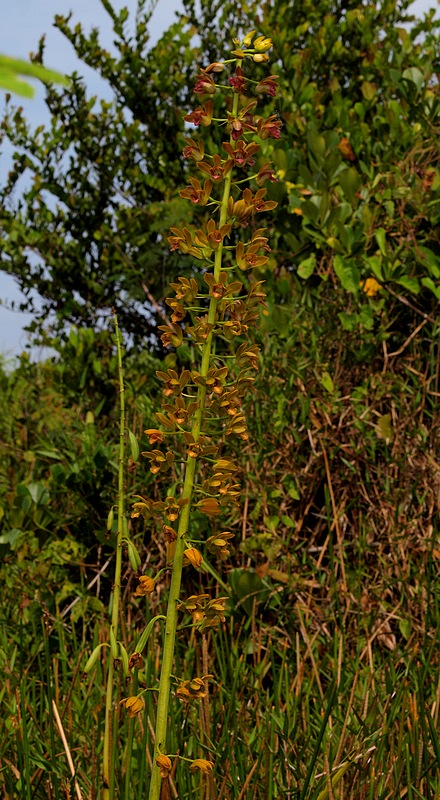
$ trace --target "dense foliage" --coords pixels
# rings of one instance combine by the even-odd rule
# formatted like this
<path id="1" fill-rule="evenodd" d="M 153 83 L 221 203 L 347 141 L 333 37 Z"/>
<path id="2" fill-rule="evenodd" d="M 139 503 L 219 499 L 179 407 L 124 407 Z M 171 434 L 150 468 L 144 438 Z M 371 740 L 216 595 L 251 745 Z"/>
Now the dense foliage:
<path id="1" fill-rule="evenodd" d="M 188 16 L 175 23 L 149 51 L 148 14 L 141 3 L 133 31 L 124 9 L 116 14 L 108 1 L 103 4 L 113 20 L 115 42 L 112 53 L 101 44 L 97 29 L 86 35 L 80 26 L 70 27 L 68 18 L 56 17 L 56 25 L 74 47 L 79 57 L 103 77 L 115 95 L 112 103 L 89 98 L 83 80 L 76 74 L 68 88 L 47 93 L 52 126 L 32 131 L 20 110 L 9 105 L 1 130 L 16 148 L 12 170 L 1 193 L 2 268 L 15 276 L 32 309 L 35 292 L 40 296 L 39 321 L 51 320 L 57 330 L 65 331 L 71 323 L 99 327 L 115 307 L 131 343 L 153 342 L 157 316 L 164 313 L 162 302 L 168 278 L 185 268 L 167 248 L 166 236 L 169 226 L 189 219 L 176 190 L 184 181 L 184 167 L 179 156 L 189 72 L 195 60 L 214 61 L 225 38 L 249 17 L 271 35 L 281 59 L 274 69 L 279 73 L 283 101 L 273 110 L 282 116 L 285 131 L 277 147 L 267 141 L 259 163 L 273 159 L 280 182 L 271 189 L 280 205 L 274 220 L 273 295 L 284 300 L 299 288 L 297 278 L 338 281 L 352 297 L 340 323 L 348 330 L 360 324 L 369 331 L 381 317 L 383 305 L 391 303 L 390 316 L 395 314 L 394 294 L 419 295 L 424 308 L 438 301 L 439 213 L 438 135 L 440 104 L 438 92 L 439 45 L 433 13 L 417 24 L 406 12 L 407 2 L 347 7 L 323 1 L 317 6 L 298 7 L 279 3 L 249 6 L 237 20 L 236 4 L 222 3 L 219 13 L 211 3 L 202 3 L 201 15 L 188 2 Z M 376 304 L 359 302 L 360 281 L 372 278 L 389 289 Z"/>

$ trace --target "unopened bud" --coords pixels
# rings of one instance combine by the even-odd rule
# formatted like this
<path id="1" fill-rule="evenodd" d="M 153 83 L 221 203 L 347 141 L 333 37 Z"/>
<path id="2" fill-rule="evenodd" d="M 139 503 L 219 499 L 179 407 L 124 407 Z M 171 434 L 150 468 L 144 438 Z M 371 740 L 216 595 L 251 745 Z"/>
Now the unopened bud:
<path id="1" fill-rule="evenodd" d="M 200 566 L 203 561 L 203 557 L 201 553 L 196 548 L 192 547 L 184 551 L 184 555 L 188 562 L 192 564 L 196 569 Z"/>

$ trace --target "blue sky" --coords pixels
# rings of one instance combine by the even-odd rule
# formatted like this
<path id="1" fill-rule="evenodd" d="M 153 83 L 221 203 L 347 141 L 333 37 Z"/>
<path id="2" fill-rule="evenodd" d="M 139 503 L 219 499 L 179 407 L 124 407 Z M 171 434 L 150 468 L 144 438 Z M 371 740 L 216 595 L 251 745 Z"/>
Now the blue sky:
<path id="1" fill-rule="evenodd" d="M 73 22 L 81 22 L 86 30 L 94 26 L 100 29 L 103 41 L 110 47 L 112 34 L 110 20 L 99 0 L 15 0 L 9 1 L 7 14 L 2 15 L 0 34 L 0 52 L 13 56 L 27 58 L 30 51 L 36 50 L 40 36 L 46 34 L 45 64 L 68 74 L 76 68 L 85 77 L 90 93 L 103 96 L 107 88 L 93 71 L 78 62 L 69 43 L 53 26 L 54 14 L 67 14 L 73 10 Z M 9 357 L 21 352 L 27 343 L 23 328 L 31 319 L 30 315 L 8 310 L 7 306 L 13 301 L 19 302 L 20 294 L 12 278 L 0 271 L 0 298 L 5 305 L 0 305 L 0 352 Z M 176 11 L 182 10 L 181 0 L 158 0 L 152 19 L 150 28 L 152 44 L 174 20 Z M 49 121 L 44 101 L 44 89 L 37 85 L 35 99 L 18 101 L 24 107 L 28 120 L 35 126 Z M 411 9 L 414 14 L 421 16 L 430 8 L 437 6 L 435 0 L 415 0 Z M 126 5 L 133 15 L 137 6 L 137 0 L 113 0 L 113 6 L 118 9 Z M 0 155 L 0 180 L 6 168 L 7 154 L 4 147 L 4 153 Z"/>
<path id="2" fill-rule="evenodd" d="M 0 33 L 0 53 L 26 59 L 31 51 L 36 51 L 41 35 L 46 34 L 45 65 L 68 74 L 77 69 L 85 77 L 90 94 L 112 98 L 108 88 L 95 72 L 77 60 L 72 47 L 62 34 L 53 27 L 54 14 L 66 15 L 73 10 L 72 24 L 80 22 L 86 31 L 98 26 L 102 35 L 102 39 L 110 50 L 112 39 L 111 21 L 99 0 L 10 0 L 7 14 L 2 15 Z M 20 293 L 13 279 L 5 273 L 0 271 L 0 326 L 0 352 L 9 358 L 25 349 L 27 338 L 22 328 L 32 320 L 31 315 L 7 309 L 11 302 L 20 303 Z M 151 43 L 153 44 L 175 19 L 176 12 L 183 9 L 181 0 L 158 0 L 150 25 Z M 44 99 L 44 88 L 35 82 L 36 93 L 32 100 L 17 97 L 17 102 L 24 107 L 27 119 L 35 126 L 49 122 Z M 112 0 L 113 8 L 118 9 L 127 6 L 134 18 L 138 0 Z M 0 181 L 4 176 L 9 164 L 7 148 L 3 146 L 0 156 Z M 32 355 L 38 357 L 38 352 Z"/>

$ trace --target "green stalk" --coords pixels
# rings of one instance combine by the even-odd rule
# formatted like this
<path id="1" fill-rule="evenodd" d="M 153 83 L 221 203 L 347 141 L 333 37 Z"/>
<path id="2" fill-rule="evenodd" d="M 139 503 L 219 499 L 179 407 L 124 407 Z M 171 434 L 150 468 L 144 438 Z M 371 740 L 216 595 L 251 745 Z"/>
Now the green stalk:
<path id="1" fill-rule="evenodd" d="M 153 765 L 149 794 L 149 800 L 160 800 L 161 782 L 159 769 L 156 763 L 157 755 L 166 754 L 166 740 L 171 677 L 173 665 L 178 614 L 177 605 L 179 600 L 183 566 L 184 540 L 189 528 L 191 504 L 195 477 L 196 459 L 188 455 L 185 468 L 185 475 L 182 498 L 188 501 L 183 507 L 180 515 L 167 609 L 161 673 L 159 687 Z M 199 437 L 203 422 L 206 391 L 206 386 L 199 386 L 197 396 L 198 407 L 195 414 L 191 432 L 196 441 Z M 219 229 L 226 221 L 232 178 L 232 170 L 230 170 L 225 179 L 222 201 L 220 207 Z M 203 346 L 200 375 L 205 378 L 208 374 L 212 349 L 213 332 L 211 331 Z M 222 264 L 223 241 L 215 252 L 214 277 L 218 282 Z M 216 325 L 218 299 L 211 297 L 208 312 L 208 324 Z M 238 95 L 234 94 L 233 114 L 238 115 Z"/>
<path id="2" fill-rule="evenodd" d="M 27 722 L 27 715 L 25 698 L 26 684 L 25 674 L 23 666 L 23 652 L 22 621 L 20 621 L 19 634 L 20 632 L 20 681 L 19 685 L 20 697 L 21 731 L 22 735 L 21 742 L 19 732 L 17 729 L 17 751 L 23 757 L 18 760 L 25 766 L 21 768 L 21 788 L 23 800 L 31 800 L 32 795 L 31 791 L 30 774 L 30 757 Z"/>
<path id="3" fill-rule="evenodd" d="M 132 758 L 132 754 L 134 735 L 135 719 L 133 718 L 129 720 L 128 729 L 128 735 L 126 753 L 125 787 L 124 792 L 124 800 L 130 800 L 132 793 L 131 776 Z M 132 688 L 132 695 L 136 696 L 139 688 L 138 683 L 138 667 L 135 670 Z"/>
<path id="4" fill-rule="evenodd" d="M 114 583 L 112 598 L 111 621 L 111 632 L 113 641 L 117 641 L 118 635 L 119 607 L 120 601 L 123 529 L 125 513 L 124 478 L 125 448 L 125 392 L 123 375 L 121 343 L 117 318 L 115 313 L 114 320 L 117 348 L 119 387 L 120 428 L 119 438 L 118 481 L 118 523 L 116 549 L 116 557 Z M 113 728 L 114 655 L 110 647 L 109 657 L 106 696 L 104 743 L 103 752 L 103 789 L 102 800 L 113 800 L 114 794 L 114 778 L 112 766 L 111 749 L 112 738 L 116 733 Z"/>
<path id="5" fill-rule="evenodd" d="M 57 774 L 56 767 L 55 726 L 53 711 L 53 696 L 51 678 L 49 637 L 49 633 L 44 617 L 41 621 L 42 626 L 44 646 L 45 662 L 47 686 L 47 694 L 50 740 L 50 756 L 53 767 L 52 778 L 54 793 L 56 800 L 58 800 L 59 795 Z"/>

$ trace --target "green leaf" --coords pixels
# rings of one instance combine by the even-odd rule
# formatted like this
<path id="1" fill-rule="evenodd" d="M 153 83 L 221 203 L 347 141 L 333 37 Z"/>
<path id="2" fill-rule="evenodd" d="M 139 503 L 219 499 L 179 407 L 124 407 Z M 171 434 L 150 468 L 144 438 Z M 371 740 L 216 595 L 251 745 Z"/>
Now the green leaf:
<path id="1" fill-rule="evenodd" d="M 407 289 L 414 294 L 418 294 L 420 290 L 420 284 L 417 278 L 411 278 L 407 276 L 402 276 L 395 282 Z"/>
<path id="2" fill-rule="evenodd" d="M 322 375 L 320 381 L 321 385 L 330 393 L 334 393 L 334 384 L 329 372 L 325 371 Z"/>
<path id="3" fill-rule="evenodd" d="M 0 64 L 0 88 L 8 92 L 12 92 L 20 96 L 31 98 L 34 96 L 34 88 L 24 81 L 18 79 L 14 73 L 1 67 Z"/>
<path id="4" fill-rule="evenodd" d="M 361 84 L 361 89 L 363 96 L 367 101 L 371 101 L 374 97 L 376 93 L 376 85 L 368 81 L 363 81 L 362 86 Z"/>
<path id="5" fill-rule="evenodd" d="M 386 441 L 391 441 L 393 437 L 393 429 L 391 423 L 391 418 L 390 414 L 386 414 L 379 417 L 377 425 L 378 436 Z"/>
<path id="6" fill-rule="evenodd" d="M 101 651 L 102 647 L 109 647 L 109 644 L 105 642 L 97 645 L 87 661 L 83 671 L 84 673 L 88 673 L 93 667 L 97 661 Z"/>
<path id="7" fill-rule="evenodd" d="M 40 755 L 36 755 L 32 752 L 30 755 L 30 761 L 41 770 L 45 770 L 49 772 L 53 771 L 53 765 L 46 759 Z"/>
<path id="8" fill-rule="evenodd" d="M 297 272 L 298 276 L 304 280 L 308 279 L 313 273 L 316 265 L 316 258 L 315 254 L 313 254 L 299 264 Z"/>
<path id="9" fill-rule="evenodd" d="M 123 643 L 118 639 L 119 651 L 123 669 L 123 673 L 126 678 L 130 674 L 128 653 Z"/>
<path id="10" fill-rule="evenodd" d="M 300 494 L 296 486 L 295 485 L 291 485 L 288 489 L 288 493 L 291 498 L 295 500 L 299 500 L 300 498 Z"/>
<path id="11" fill-rule="evenodd" d="M 377 279 L 381 282 L 385 279 L 384 278 L 382 268 L 381 258 L 377 256 L 373 256 L 366 259 L 364 263 L 367 269 L 367 271 L 371 270 Z"/>
<path id="12" fill-rule="evenodd" d="M 372 307 L 369 305 L 364 305 L 361 309 L 359 317 L 361 323 L 366 330 L 372 330 L 374 327 L 374 315 Z"/>
<path id="13" fill-rule="evenodd" d="M 339 312 L 338 317 L 344 330 L 351 331 L 355 330 L 359 322 L 359 316 L 355 313 Z"/>
<path id="14" fill-rule="evenodd" d="M 352 203 L 356 193 L 362 185 L 362 178 L 355 167 L 349 167 L 338 174 L 338 179 L 341 187 L 348 201 Z"/>
<path id="15" fill-rule="evenodd" d="M 412 631 L 412 623 L 411 619 L 407 618 L 405 619 L 403 618 L 399 620 L 399 629 L 404 639 L 407 640 L 409 639 Z"/>
<path id="16" fill-rule="evenodd" d="M 381 254 L 385 256 L 388 254 L 386 242 L 386 232 L 384 228 L 380 228 L 375 231 L 374 236 L 379 247 Z"/>
<path id="17" fill-rule="evenodd" d="M 424 81 L 424 77 L 422 72 L 416 67 L 411 67 L 403 71 L 402 78 L 405 80 L 412 82 L 416 87 L 418 92 L 423 85 Z"/>
<path id="18" fill-rule="evenodd" d="M 273 516 L 266 517 L 265 521 L 268 528 L 273 532 L 275 532 L 278 526 L 280 519 L 277 515 Z"/>
<path id="19" fill-rule="evenodd" d="M 129 441 L 131 453 L 132 458 L 135 463 L 139 461 L 139 446 L 137 438 L 133 432 L 130 429 L 128 432 L 129 437 Z"/>
<path id="20" fill-rule="evenodd" d="M 19 529 L 14 528 L 4 534 L 0 535 L 0 544 L 6 545 L 10 545 L 13 550 L 14 547 L 21 538 L 25 536 L 25 532 Z"/>
<path id="21" fill-rule="evenodd" d="M 47 489 L 43 484 L 34 482 L 27 487 L 30 495 L 35 505 L 46 505 L 49 501 L 50 497 L 49 493 Z"/>
<path id="22" fill-rule="evenodd" d="M 432 279 L 433 278 L 425 277 L 421 280 L 422 285 L 429 289 L 436 297 L 436 298 L 440 300 L 440 286 L 436 286 L 436 285 Z"/>
<path id="23" fill-rule="evenodd" d="M 421 255 L 421 260 L 423 264 L 427 267 L 433 278 L 438 279 L 440 278 L 440 257 L 435 254 L 432 250 L 427 247 L 423 246 L 419 246 L 418 251 Z"/>
<path id="24" fill-rule="evenodd" d="M 34 89 L 31 85 L 17 77 L 22 75 L 37 79 L 45 83 L 59 83 L 64 85 L 68 85 L 68 80 L 64 75 L 46 68 L 41 65 L 35 64 L 22 60 L 9 57 L 4 55 L 0 55 L 0 88 L 17 94 L 26 97 L 33 97 L 34 93 Z"/>
<path id="25" fill-rule="evenodd" d="M 140 636 L 136 644 L 135 648 L 135 652 L 142 654 L 143 650 L 147 643 L 152 631 L 156 621 L 161 620 L 166 620 L 166 617 L 163 615 L 158 615 L 153 618 L 150 621 Z"/>
<path id="26" fill-rule="evenodd" d="M 326 145 L 324 137 L 317 132 L 313 130 L 309 130 L 307 136 L 308 142 L 308 146 L 313 155 L 322 161 L 326 151 Z"/>
<path id="27" fill-rule="evenodd" d="M 353 294 L 357 295 L 359 289 L 360 277 L 359 271 L 356 266 L 354 260 L 349 260 L 337 254 L 334 258 L 333 265 L 335 272 L 341 283 L 344 289 Z"/>

